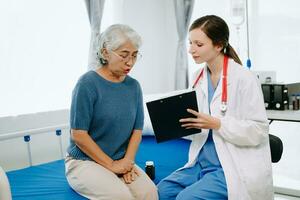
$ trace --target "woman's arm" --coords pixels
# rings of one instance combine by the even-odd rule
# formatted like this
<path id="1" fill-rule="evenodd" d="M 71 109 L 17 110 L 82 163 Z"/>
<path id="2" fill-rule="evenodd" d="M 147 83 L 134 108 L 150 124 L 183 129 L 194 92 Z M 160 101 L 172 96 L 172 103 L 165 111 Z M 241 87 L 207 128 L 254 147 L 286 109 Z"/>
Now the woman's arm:
<path id="1" fill-rule="evenodd" d="M 142 130 L 133 130 L 132 135 L 129 141 L 129 142 L 125 156 L 125 158 L 129 159 L 133 161 L 135 160 L 135 156 L 138 149 L 140 143 L 142 139 Z"/>
<path id="2" fill-rule="evenodd" d="M 129 159 L 133 161 L 135 160 L 135 156 L 138 149 L 140 143 L 142 139 L 142 131 L 144 123 L 144 117 L 143 102 L 142 91 L 140 86 L 137 82 L 137 107 L 135 123 L 134 124 L 133 129 L 126 152 L 124 157 L 125 159 Z"/>
<path id="3" fill-rule="evenodd" d="M 97 145 L 89 135 L 87 131 L 83 130 L 78 130 L 72 129 L 71 131 L 71 135 L 72 139 L 79 148 L 92 159 L 99 164 L 113 172 L 117 174 L 122 174 L 127 172 L 131 170 L 132 168 L 132 164 L 113 160 Z"/>
<path id="4" fill-rule="evenodd" d="M 133 161 L 134 164 L 134 162 L 136 153 L 138 149 L 140 143 L 142 139 L 142 130 L 133 130 L 126 153 L 124 159 Z M 123 180 L 124 178 L 125 183 L 129 184 L 133 182 L 136 178 L 136 176 L 140 176 L 138 171 L 134 166 L 131 171 L 123 175 Z"/>

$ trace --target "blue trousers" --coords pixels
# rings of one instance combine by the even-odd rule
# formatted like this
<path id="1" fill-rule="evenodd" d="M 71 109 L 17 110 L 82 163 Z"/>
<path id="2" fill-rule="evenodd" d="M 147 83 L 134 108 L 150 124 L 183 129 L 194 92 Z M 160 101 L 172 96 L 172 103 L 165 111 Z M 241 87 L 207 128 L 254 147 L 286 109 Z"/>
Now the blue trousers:
<path id="1" fill-rule="evenodd" d="M 177 171 L 174 172 L 159 183 L 158 186 L 159 199 L 162 200 L 223 200 L 227 200 L 227 188 L 224 173 L 222 168 L 216 167 L 214 166 L 202 169 L 198 162 L 195 166 Z"/>

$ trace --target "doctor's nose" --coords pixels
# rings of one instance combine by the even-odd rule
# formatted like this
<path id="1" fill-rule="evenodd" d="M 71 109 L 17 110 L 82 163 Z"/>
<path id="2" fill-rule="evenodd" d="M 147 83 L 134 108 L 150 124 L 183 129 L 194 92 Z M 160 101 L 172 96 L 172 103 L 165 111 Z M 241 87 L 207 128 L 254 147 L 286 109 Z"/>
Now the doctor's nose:
<path id="1" fill-rule="evenodd" d="M 196 52 L 195 51 L 192 46 L 190 46 L 188 52 L 192 55 L 194 55 L 192 54 Z"/>

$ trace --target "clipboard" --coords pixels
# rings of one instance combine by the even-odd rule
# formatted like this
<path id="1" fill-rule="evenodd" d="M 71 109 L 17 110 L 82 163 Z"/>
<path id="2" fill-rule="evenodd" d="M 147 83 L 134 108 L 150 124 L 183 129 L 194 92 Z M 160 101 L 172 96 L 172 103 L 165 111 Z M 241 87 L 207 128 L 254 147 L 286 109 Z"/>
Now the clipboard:
<path id="1" fill-rule="evenodd" d="M 183 118 L 196 117 L 192 114 L 187 112 L 187 108 L 194 109 L 192 110 L 198 111 L 198 107 L 197 102 L 196 93 L 197 92 L 193 91 L 183 93 L 171 96 L 153 101 L 147 102 L 146 104 L 152 125 L 157 143 L 179 138 L 201 132 L 201 129 L 186 129 L 183 127 L 181 127 L 181 123 L 178 121 Z"/>

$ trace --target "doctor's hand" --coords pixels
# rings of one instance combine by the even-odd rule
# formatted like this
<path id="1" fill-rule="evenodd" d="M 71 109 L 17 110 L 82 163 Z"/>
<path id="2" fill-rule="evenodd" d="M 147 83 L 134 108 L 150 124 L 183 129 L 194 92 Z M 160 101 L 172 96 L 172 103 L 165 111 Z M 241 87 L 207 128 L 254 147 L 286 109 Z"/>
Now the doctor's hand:
<path id="1" fill-rule="evenodd" d="M 188 112 L 194 115 L 197 118 L 184 118 L 179 120 L 182 124 L 181 126 L 186 128 L 187 129 L 193 128 L 200 129 L 213 129 L 217 130 L 220 128 L 221 124 L 221 123 L 220 119 L 211 116 L 200 112 L 195 111 L 191 109 L 187 109 L 187 113 Z"/>

